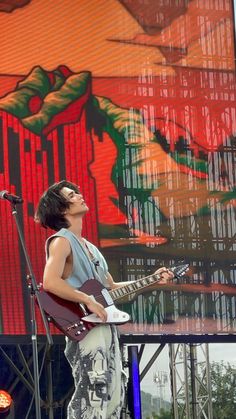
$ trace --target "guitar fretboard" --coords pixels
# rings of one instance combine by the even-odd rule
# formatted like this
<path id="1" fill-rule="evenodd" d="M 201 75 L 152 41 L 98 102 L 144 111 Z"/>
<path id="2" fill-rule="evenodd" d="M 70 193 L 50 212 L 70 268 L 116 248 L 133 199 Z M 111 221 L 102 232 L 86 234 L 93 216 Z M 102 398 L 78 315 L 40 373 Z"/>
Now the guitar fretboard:
<path id="1" fill-rule="evenodd" d="M 159 274 L 154 274 L 140 279 L 118 288 L 114 290 L 109 291 L 110 294 L 113 300 L 114 301 L 115 301 L 122 298 L 126 296 L 134 293 L 149 286 L 150 285 L 160 281 L 161 278 Z"/>

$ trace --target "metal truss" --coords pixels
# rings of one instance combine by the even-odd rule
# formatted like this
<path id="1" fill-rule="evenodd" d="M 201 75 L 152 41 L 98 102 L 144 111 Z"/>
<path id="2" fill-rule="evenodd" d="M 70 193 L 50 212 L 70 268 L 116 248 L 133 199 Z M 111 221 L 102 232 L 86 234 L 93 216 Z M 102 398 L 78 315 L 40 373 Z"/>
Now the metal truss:
<path id="1" fill-rule="evenodd" d="M 169 344 L 169 352 L 171 371 L 171 384 L 173 400 L 174 419 L 213 419 L 211 391 L 211 384 L 209 362 L 209 357 L 208 344 L 194 344 Z"/>
<path id="2" fill-rule="evenodd" d="M 21 419 L 35 419 L 35 412 L 34 399 L 35 395 L 34 386 L 32 346 L 26 341 L 21 344 L 0 344 L 0 353 L 1 385 L 13 396 L 13 400 L 16 408 L 19 409 L 23 398 L 24 398 L 24 412 L 21 410 Z M 63 381 L 63 386 L 58 387 L 58 378 L 61 370 L 63 371 L 64 364 L 63 349 L 63 343 L 56 344 L 51 347 L 46 343 L 44 338 L 44 342 L 38 344 L 39 368 L 39 377 L 41 385 L 40 403 L 40 407 L 42 418 L 54 419 L 56 417 L 64 417 L 66 411 L 67 403 L 71 396 L 73 391 L 73 383 Z M 3 377 L 5 380 L 3 383 Z"/>

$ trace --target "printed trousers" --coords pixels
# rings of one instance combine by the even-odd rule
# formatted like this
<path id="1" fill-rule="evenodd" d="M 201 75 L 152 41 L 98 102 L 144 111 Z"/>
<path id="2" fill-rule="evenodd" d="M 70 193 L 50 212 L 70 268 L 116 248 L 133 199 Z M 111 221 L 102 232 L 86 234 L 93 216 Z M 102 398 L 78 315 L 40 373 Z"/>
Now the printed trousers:
<path id="1" fill-rule="evenodd" d="M 68 406 L 67 419 L 120 419 L 124 396 L 124 383 L 122 371 L 122 364 L 121 355 L 116 327 L 107 325 L 99 325 L 90 330 L 89 332 L 81 342 L 72 341 L 66 338 L 66 342 L 65 355 L 71 367 L 74 380 L 75 390 Z"/>

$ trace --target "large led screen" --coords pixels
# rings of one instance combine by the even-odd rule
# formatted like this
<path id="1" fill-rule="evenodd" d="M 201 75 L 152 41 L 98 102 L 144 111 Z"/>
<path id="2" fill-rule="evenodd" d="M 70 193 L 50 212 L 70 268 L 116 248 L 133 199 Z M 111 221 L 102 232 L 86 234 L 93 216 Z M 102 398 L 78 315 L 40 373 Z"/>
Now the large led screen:
<path id="1" fill-rule="evenodd" d="M 150 275 L 160 266 L 189 265 L 189 271 L 168 285 L 144 286 L 138 294 L 124 295 L 115 302 L 131 315 L 131 321 L 121 327 L 121 333 L 127 335 L 234 335 L 236 331 L 235 312 L 236 303 L 235 242 L 236 164 L 235 55 L 233 1 L 203 0 L 103 0 L 79 1 L 59 0 L 55 3 L 44 0 L 23 0 L 18 3 L 9 0 L 0 4 L 1 50 L 0 71 L 0 190 L 21 196 L 25 202 L 17 207 L 17 216 L 9 202 L 3 199 L 0 203 L 0 327 L 1 337 L 29 335 L 31 320 L 28 268 L 19 236 L 16 219 L 22 228 L 25 244 L 37 283 L 41 283 L 45 259 L 44 242 L 53 231 L 47 231 L 34 222 L 34 213 L 40 196 L 51 183 L 64 179 L 79 184 L 90 209 L 84 221 L 83 235 L 100 248 L 107 260 L 115 280 L 139 280 Z M 41 316 L 37 310 L 38 333 L 45 334 Z M 52 326 L 52 333 L 59 334 L 58 330 Z"/>

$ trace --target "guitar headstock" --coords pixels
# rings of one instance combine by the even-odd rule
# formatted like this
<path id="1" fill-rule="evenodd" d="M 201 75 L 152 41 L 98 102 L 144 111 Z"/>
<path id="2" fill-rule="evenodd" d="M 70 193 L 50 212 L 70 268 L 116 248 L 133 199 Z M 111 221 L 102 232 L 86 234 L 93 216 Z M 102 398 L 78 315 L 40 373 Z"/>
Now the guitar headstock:
<path id="1" fill-rule="evenodd" d="M 173 272 L 174 276 L 174 279 L 178 279 L 177 280 L 184 276 L 189 270 L 189 264 L 185 263 L 186 264 L 180 264 L 172 267 L 169 269 Z"/>

